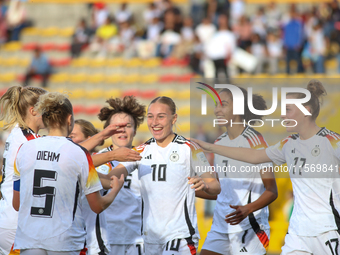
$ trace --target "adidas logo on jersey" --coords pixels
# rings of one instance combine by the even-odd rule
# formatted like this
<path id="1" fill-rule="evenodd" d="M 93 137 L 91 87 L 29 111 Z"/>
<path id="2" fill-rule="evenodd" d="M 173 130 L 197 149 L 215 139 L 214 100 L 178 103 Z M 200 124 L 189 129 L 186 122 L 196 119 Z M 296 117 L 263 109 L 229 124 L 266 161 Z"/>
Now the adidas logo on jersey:
<path id="1" fill-rule="evenodd" d="M 144 158 L 145 159 L 152 159 L 152 154 L 149 155 Z"/>
<path id="2" fill-rule="evenodd" d="M 241 252 L 248 252 L 244 246 L 240 251 Z"/>

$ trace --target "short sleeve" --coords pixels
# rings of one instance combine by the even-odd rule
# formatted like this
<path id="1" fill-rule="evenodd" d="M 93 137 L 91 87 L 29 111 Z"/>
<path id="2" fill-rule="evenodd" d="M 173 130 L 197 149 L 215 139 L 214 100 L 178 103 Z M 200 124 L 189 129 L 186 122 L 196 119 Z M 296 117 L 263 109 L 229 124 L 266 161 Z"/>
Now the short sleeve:
<path id="1" fill-rule="evenodd" d="M 22 147 L 22 144 L 19 148 L 15 157 L 14 164 L 14 169 L 13 180 L 14 182 L 20 180 L 20 174 L 18 166 L 19 162 L 18 161 L 20 160 L 20 156 L 19 152 L 21 147 Z M 19 154 L 19 158 L 18 156 Z"/>
<path id="2" fill-rule="evenodd" d="M 102 186 L 96 170 L 93 164 L 93 162 L 91 156 L 88 151 L 85 151 L 86 156 L 86 160 L 85 160 L 82 168 L 81 179 L 82 187 L 84 191 L 84 194 L 87 195 L 101 190 Z"/>
<path id="3" fill-rule="evenodd" d="M 288 138 L 285 139 L 274 145 L 267 148 L 266 151 L 267 156 L 276 164 L 279 165 L 286 163 L 285 157 L 284 154 L 284 146 L 285 144 L 288 140 Z"/>
<path id="4" fill-rule="evenodd" d="M 200 176 L 205 173 L 210 171 L 212 168 L 207 159 L 204 153 L 200 147 L 199 146 L 199 145 L 191 141 L 190 144 L 190 154 L 191 152 L 190 163 L 191 173 L 194 173 Z"/>
<path id="5" fill-rule="evenodd" d="M 130 174 L 135 170 L 138 169 L 138 168 L 140 161 L 135 161 L 137 162 L 120 162 L 120 164 L 122 164 L 126 169 L 129 175 Z"/>

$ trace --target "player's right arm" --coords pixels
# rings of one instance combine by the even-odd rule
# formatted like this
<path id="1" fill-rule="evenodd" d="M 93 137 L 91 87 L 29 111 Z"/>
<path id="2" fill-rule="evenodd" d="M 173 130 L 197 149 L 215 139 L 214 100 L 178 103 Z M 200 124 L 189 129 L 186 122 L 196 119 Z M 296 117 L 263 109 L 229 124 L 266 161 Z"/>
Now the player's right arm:
<path id="1" fill-rule="evenodd" d="M 18 150 L 17 154 L 14 161 L 14 167 L 13 184 L 13 193 L 12 204 L 13 208 L 17 211 L 19 211 L 20 205 L 20 173 L 17 168 L 17 159 L 18 153 L 22 145 L 21 145 Z"/>
<path id="2" fill-rule="evenodd" d="M 98 173 L 101 183 L 104 189 L 109 189 L 110 187 L 110 181 L 113 176 L 119 177 L 124 174 L 124 178 L 138 167 L 136 162 L 127 162 L 123 164 L 120 164 L 111 170 L 107 175 L 100 173 Z"/>
<path id="3" fill-rule="evenodd" d="M 267 155 L 266 150 L 259 150 L 248 148 L 240 148 L 224 146 L 205 142 L 195 139 L 190 139 L 193 141 L 197 143 L 205 152 L 219 154 L 219 155 L 235 159 L 240 161 L 247 162 L 253 164 L 257 164 L 264 163 L 272 161 Z"/>
<path id="4" fill-rule="evenodd" d="M 101 196 L 101 195 L 99 191 L 86 195 L 88 202 L 92 211 L 98 214 L 100 213 L 108 207 L 114 200 L 124 183 L 124 175 L 122 174 L 119 179 L 115 176 L 111 176 L 110 187 L 111 191 L 104 196 Z"/>
<path id="5" fill-rule="evenodd" d="M 139 153 L 138 152 L 125 147 L 122 147 L 117 149 L 103 153 L 92 155 L 92 158 L 94 166 L 97 167 L 102 165 L 108 162 L 115 161 L 124 162 L 133 161 L 137 161 L 141 159 L 141 157 Z M 115 175 L 118 177 L 121 175 Z"/>

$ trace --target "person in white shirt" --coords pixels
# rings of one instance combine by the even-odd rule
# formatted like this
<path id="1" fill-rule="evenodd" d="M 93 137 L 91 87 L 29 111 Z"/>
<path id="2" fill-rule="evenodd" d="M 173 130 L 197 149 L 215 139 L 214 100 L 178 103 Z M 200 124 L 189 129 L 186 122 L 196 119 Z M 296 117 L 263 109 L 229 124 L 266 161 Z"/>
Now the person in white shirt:
<path id="1" fill-rule="evenodd" d="M 277 190 L 274 173 L 263 169 L 269 170 L 273 164 L 268 163 L 259 165 L 250 164 L 227 157 L 215 154 L 214 163 L 215 169 L 221 169 L 224 167 L 235 168 L 235 171 L 218 171 L 219 178 L 221 185 L 221 192 L 218 196 L 213 218 L 213 223 L 202 248 L 201 255 L 232 254 L 240 254 L 245 251 L 253 255 L 261 255 L 265 254 L 269 244 L 269 227 L 268 218 L 269 212 L 267 206 L 277 198 Z M 230 125 L 231 121 L 235 123 L 247 122 L 253 119 L 261 119 L 261 117 L 250 112 L 249 108 L 245 106 L 245 115 L 232 115 L 233 107 L 231 94 L 228 89 L 224 89 L 219 92 L 222 104 L 219 103 L 214 110 L 216 118 L 220 118 L 228 120 L 228 124 L 226 124 L 227 132 L 223 133 L 215 142 L 216 145 L 249 148 L 260 150 L 267 148 L 267 144 L 262 135 L 248 125 Z M 253 101 L 259 111 L 267 108 L 264 99 L 258 95 L 253 95 Z M 257 171 L 249 172 L 243 171 L 243 169 L 257 167 Z M 247 90 L 240 88 L 245 97 L 248 97 Z"/>
<path id="2" fill-rule="evenodd" d="M 220 185 L 213 172 L 206 172 L 202 174 L 201 167 L 205 168 L 210 166 L 201 149 L 196 144 L 173 132 L 173 126 L 177 119 L 176 106 L 171 98 L 163 96 L 154 99 L 149 105 L 147 115 L 147 123 L 153 138 L 134 149 L 141 153 L 142 159 L 134 163 L 124 162 L 115 167 L 108 176 L 124 174 L 125 176 L 137 169 L 141 187 L 141 194 L 143 202 L 143 235 L 146 255 L 174 254 L 183 255 L 197 255 L 198 233 L 195 206 L 195 192 L 213 195 L 220 193 Z"/>
<path id="3" fill-rule="evenodd" d="M 109 241 L 111 248 L 110 255 L 124 254 L 135 255 L 140 255 L 144 254 L 143 238 L 141 234 L 142 222 L 142 203 L 140 191 L 140 182 L 138 179 L 138 172 L 136 171 L 126 176 L 124 185 L 112 204 L 107 209 L 104 213 L 106 217 Z M 144 120 L 145 112 L 145 106 L 141 104 L 132 96 L 127 96 L 122 99 L 118 98 L 106 100 L 109 106 L 102 108 L 98 116 L 101 121 L 105 121 L 104 128 L 111 124 L 112 125 L 120 123 L 128 123 L 125 127 L 119 129 L 120 133 L 115 134 L 111 137 L 112 145 L 98 152 L 101 153 L 114 150 L 123 147 L 131 149 L 133 140 L 136 134 L 137 129 Z M 111 161 L 97 168 L 97 171 L 107 174 L 120 163 L 117 161 Z"/>
<path id="4" fill-rule="evenodd" d="M 72 106 L 70 102 L 62 93 L 52 92 L 41 95 L 33 110 L 41 115 L 43 124 L 48 129 L 48 136 L 26 142 L 19 149 L 14 163 L 13 188 L 13 208 L 18 211 L 18 227 L 15 238 L 14 249 L 21 249 L 20 253 L 24 255 L 73 254 L 79 254 L 85 243 L 85 227 L 80 200 L 81 194 L 85 194 L 91 208 L 94 212 L 99 213 L 106 209 L 112 202 L 125 181 L 122 174 L 119 179 L 115 176 L 111 178 L 110 183 L 111 190 L 106 196 L 101 196 L 99 192 L 102 187 L 90 155 L 86 149 L 74 143 L 68 136 L 72 131 L 74 123 Z"/>
<path id="5" fill-rule="evenodd" d="M 0 200 L 0 254 L 9 254 L 14 241 L 17 226 L 18 214 L 12 207 L 13 189 L 14 160 L 17 152 L 21 144 L 27 141 L 39 137 L 37 134 L 40 129 L 44 127 L 41 118 L 33 108 L 41 94 L 47 93 L 44 89 L 32 87 L 27 87 L 13 86 L 1 97 L 0 101 L 1 115 L 0 119 L 5 121 L 4 129 L 13 128 L 6 141 L 3 157 L 2 172 L 2 180 L 0 184 L 0 191 L 2 196 Z"/>
<path id="6" fill-rule="evenodd" d="M 216 31 L 216 27 L 215 26 L 208 17 L 205 17 L 200 24 L 196 27 L 195 31 L 200 40 L 203 44 L 206 44 L 214 35 Z"/>
<path id="7" fill-rule="evenodd" d="M 287 164 L 286 169 L 289 173 L 293 186 L 294 206 L 287 233 L 281 255 L 296 254 L 326 254 L 333 255 L 339 252 L 338 246 L 340 235 L 339 213 L 340 205 L 340 181 L 339 177 L 340 149 L 340 135 L 325 128 L 321 128 L 315 123 L 320 111 L 320 96 L 326 93 L 322 84 L 316 80 L 311 80 L 307 87 L 311 95 L 310 100 L 303 105 L 311 115 L 306 115 L 294 104 L 286 104 L 286 115 L 282 116 L 288 131 L 296 133 L 291 135 L 265 150 L 257 150 L 246 148 L 236 148 L 210 144 L 205 142 L 197 141 L 205 150 L 238 160 L 256 164 L 272 161 L 278 165 Z M 287 93 L 287 99 L 305 98 L 305 93 Z"/>

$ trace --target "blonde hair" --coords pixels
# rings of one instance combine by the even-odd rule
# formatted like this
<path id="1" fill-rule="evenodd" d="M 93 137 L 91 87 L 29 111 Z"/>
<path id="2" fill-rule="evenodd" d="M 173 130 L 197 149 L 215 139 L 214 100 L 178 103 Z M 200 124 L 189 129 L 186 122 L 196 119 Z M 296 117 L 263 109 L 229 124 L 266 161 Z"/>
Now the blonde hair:
<path id="1" fill-rule="evenodd" d="M 35 110 L 41 114 L 44 125 L 48 128 L 54 127 L 60 127 L 64 125 L 69 115 L 73 113 L 72 105 L 66 95 L 58 92 L 51 92 L 45 94 L 41 96 L 35 106 Z"/>
<path id="2" fill-rule="evenodd" d="M 5 121 L 6 123 L 3 128 L 5 130 L 13 126 L 18 123 L 21 128 L 27 129 L 29 128 L 25 122 L 27 111 L 28 108 L 34 106 L 37 102 L 40 95 L 47 93 L 47 91 L 41 88 L 33 87 L 27 87 L 13 86 L 7 90 L 5 94 L 1 97 L 0 102 L 1 113 L 0 116 L 0 121 Z"/>

